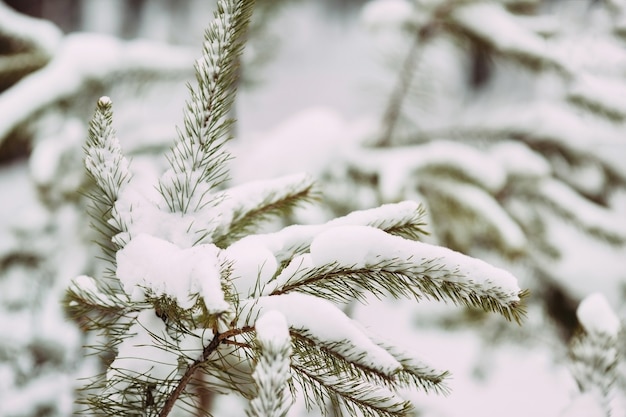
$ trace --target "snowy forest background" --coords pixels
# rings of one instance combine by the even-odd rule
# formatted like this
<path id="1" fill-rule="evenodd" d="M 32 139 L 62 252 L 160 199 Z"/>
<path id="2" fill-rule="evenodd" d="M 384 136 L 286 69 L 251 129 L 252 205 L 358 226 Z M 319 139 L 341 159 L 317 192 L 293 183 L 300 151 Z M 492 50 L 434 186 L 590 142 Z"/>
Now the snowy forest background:
<path id="1" fill-rule="evenodd" d="M 322 203 L 301 208 L 290 218 L 267 225 L 268 231 L 289 223 L 320 223 L 355 210 L 411 199 L 425 204 L 430 241 L 484 259 L 517 275 L 521 288 L 529 288 L 528 317 L 520 327 L 501 318 L 442 303 L 371 300 L 367 305 L 349 305 L 350 316 L 428 357 L 433 366 L 452 371 L 449 396 L 408 392 L 420 416 L 527 416 L 596 415 L 580 397 L 581 384 L 570 356 L 569 341 L 580 331 L 575 309 L 585 297 L 600 292 L 623 322 L 626 310 L 626 3 L 616 0 L 370 1 L 258 0 L 249 43 L 243 57 L 243 78 L 236 104 L 229 185 L 306 171 L 318 181 Z M 94 374 L 98 363 L 81 350 L 88 336 L 65 317 L 61 302 L 71 279 L 98 269 L 81 189 L 86 180 L 82 159 L 88 124 L 98 97 L 105 94 L 115 100 L 116 130 L 139 175 L 150 177 L 166 165 L 161 153 L 172 144 L 204 29 L 214 2 L 61 0 L 0 2 L 0 258 L 0 416 L 70 416 L 80 379 Z M 611 391 L 612 416 L 625 415 L 626 365 L 622 359 Z M 241 415 L 238 398 L 219 396 L 211 406 L 216 416 Z M 51 22 L 18 16 L 6 4 Z M 291 411 L 293 416 L 307 414 L 300 402 Z"/>

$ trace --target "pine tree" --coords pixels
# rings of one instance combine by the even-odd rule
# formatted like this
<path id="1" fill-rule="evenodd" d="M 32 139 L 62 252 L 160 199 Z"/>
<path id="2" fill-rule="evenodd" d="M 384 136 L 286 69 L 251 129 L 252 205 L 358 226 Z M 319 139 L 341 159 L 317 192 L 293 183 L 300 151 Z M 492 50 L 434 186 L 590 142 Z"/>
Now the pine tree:
<path id="1" fill-rule="evenodd" d="M 434 233 L 439 243 L 467 254 L 480 255 L 488 253 L 529 270 L 534 292 L 568 339 L 576 325 L 575 308 L 580 292 L 571 276 L 558 271 L 565 246 L 558 238 L 562 226 L 582 235 L 584 239 L 614 248 L 625 248 L 624 196 L 626 177 L 620 158 L 623 152 L 624 107 L 622 102 L 624 58 L 619 2 L 587 2 L 495 1 L 408 1 L 372 2 L 364 11 L 365 22 L 397 43 L 384 43 L 388 50 L 404 50 L 402 61 L 394 67 L 397 75 L 379 130 L 371 134 L 368 142 L 345 153 L 343 169 L 337 169 L 337 162 L 327 170 L 330 183 L 348 184 L 327 196 L 337 214 L 364 207 L 358 194 L 366 194 L 379 204 L 411 198 L 426 203 Z"/>
<path id="2" fill-rule="evenodd" d="M 347 302 L 365 300 L 366 295 L 435 299 L 498 313 L 519 323 L 524 315 L 522 301 L 526 294 L 511 274 L 479 260 L 418 240 L 424 233 L 424 211 L 418 203 L 403 202 L 355 212 L 319 225 L 293 225 L 272 233 L 254 234 L 263 220 L 288 213 L 294 206 L 316 199 L 315 187 L 309 175 L 297 175 L 223 188 L 229 156 L 224 147 L 232 131 L 229 116 L 235 95 L 238 58 L 244 45 L 253 2 L 248 0 L 219 0 L 214 19 L 206 31 L 202 57 L 195 62 L 196 81 L 184 111 L 184 124 L 167 156 L 168 168 L 149 185 L 133 174 L 132 165 L 123 153 L 113 127 L 112 99 L 100 97 L 90 128 L 84 162 L 93 184 L 88 194 L 92 204 L 90 211 L 108 269 L 96 277 L 82 275 L 73 280 L 66 297 L 66 307 L 84 328 L 100 335 L 95 349 L 103 354 L 106 370 L 85 388 L 84 404 L 92 414 L 165 416 L 173 412 L 205 413 L 197 396 L 200 388 L 214 392 L 235 392 L 250 400 L 249 415 L 284 415 L 291 401 L 290 392 L 300 389 L 309 405 L 325 410 L 328 403 L 347 415 L 388 416 L 409 415 L 412 406 L 400 396 L 400 388 L 445 392 L 447 372 L 433 369 L 415 355 L 374 335 L 344 314 L 340 307 Z"/>

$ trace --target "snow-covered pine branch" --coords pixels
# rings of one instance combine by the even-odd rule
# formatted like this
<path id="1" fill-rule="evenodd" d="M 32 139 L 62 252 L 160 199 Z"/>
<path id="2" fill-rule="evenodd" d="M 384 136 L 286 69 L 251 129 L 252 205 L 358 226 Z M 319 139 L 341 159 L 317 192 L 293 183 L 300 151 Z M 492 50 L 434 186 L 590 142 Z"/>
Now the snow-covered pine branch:
<path id="1" fill-rule="evenodd" d="M 445 392 L 446 371 L 436 371 L 408 351 L 379 340 L 346 315 L 334 302 L 361 300 L 366 292 L 381 296 L 426 297 L 494 311 L 519 322 L 524 312 L 521 302 L 525 295 L 512 275 L 483 262 L 452 251 L 413 240 L 425 234 L 424 209 L 416 202 L 404 202 L 349 214 L 320 225 L 287 227 L 275 233 L 253 235 L 253 228 L 266 218 L 286 213 L 295 203 L 312 199 L 312 180 L 305 174 L 218 190 L 214 189 L 226 173 L 224 165 L 227 154 L 223 148 L 231 121 L 227 118 L 236 85 L 236 69 L 253 2 L 247 0 L 219 0 L 215 19 L 207 30 L 203 55 L 196 65 L 198 88 L 193 90 L 185 112 L 185 127 L 168 156 L 170 167 L 149 189 L 130 174 L 132 168 L 122 153 L 112 129 L 110 99 L 100 99 L 86 148 L 86 165 L 94 181 L 103 222 L 111 228 L 103 234 L 113 246 L 112 285 L 103 285 L 101 278 L 76 277 L 67 293 L 68 311 L 88 317 L 87 329 L 95 329 L 110 338 L 97 350 L 116 354 L 106 371 L 89 385 L 85 404 L 94 412 L 106 415 L 135 414 L 164 417 L 173 412 L 192 412 L 198 405 L 198 392 L 234 392 L 251 401 L 251 415 L 285 415 L 291 400 L 285 385 L 300 387 L 310 403 L 324 410 L 328 403 L 345 413 L 372 416 L 407 416 L 413 406 L 400 395 L 407 388 Z M 201 383 L 201 391 L 192 388 Z"/>
<path id="2" fill-rule="evenodd" d="M 291 405 L 292 401 L 289 385 L 291 374 L 290 370 L 292 349 L 289 328 L 285 319 L 279 312 L 269 311 L 256 321 L 255 327 L 256 339 L 260 350 L 253 376 L 258 390 L 256 398 L 250 401 L 250 407 L 247 414 L 252 417 L 285 417 Z"/>
<path id="3" fill-rule="evenodd" d="M 357 140 L 323 171 L 325 200 L 336 214 L 381 204 L 411 199 L 421 200 L 429 213 L 434 241 L 468 255 L 494 256 L 502 262 L 524 271 L 539 296 L 534 299 L 549 306 L 548 293 L 575 299 L 588 292 L 587 277 L 594 262 L 572 268 L 580 259 L 577 246 L 561 237 L 565 233 L 582 238 L 581 243 L 616 254 L 609 285 L 617 290 L 621 286 L 624 227 L 623 215 L 626 178 L 623 161 L 625 119 L 622 80 L 626 65 L 624 39 L 615 25 L 614 7 L 608 2 L 589 2 L 589 13 L 583 13 L 567 1 L 557 1 L 547 8 L 525 2 L 435 0 L 426 2 L 371 0 L 363 9 L 363 19 L 372 32 L 372 43 L 384 42 L 384 58 L 402 49 L 393 62 L 392 79 L 405 81 L 403 87 L 389 86 L 390 107 L 399 89 L 403 94 L 401 114 L 396 118 L 397 129 L 389 128 L 387 112 L 381 113 L 379 126 L 362 133 L 360 144 Z M 573 308 L 555 318 L 568 334 L 573 331 Z M 428 36 L 421 38 L 419 55 L 414 53 L 412 43 L 419 31 L 428 29 Z M 393 131 L 392 138 L 381 140 L 381 132 Z M 414 65 L 407 67 L 408 58 L 415 59 Z M 307 253 L 307 246 L 296 253 Z M 408 67 L 414 74 L 405 76 Z"/>
<path id="4" fill-rule="evenodd" d="M 459 30 L 463 34 L 487 45 L 498 53 L 506 57 L 515 59 L 526 65 L 553 68 L 565 75 L 569 76 L 570 70 L 566 64 L 560 61 L 559 57 L 552 53 L 547 43 L 538 35 L 523 26 L 520 21 L 499 2 L 472 2 L 466 3 L 453 1 L 447 3 L 457 3 L 448 8 L 451 12 L 449 17 L 453 27 L 451 31 Z M 490 24 L 483 24 L 486 20 Z"/>
<path id="5" fill-rule="evenodd" d="M 347 302 L 353 299 L 362 299 L 365 293 L 372 293 L 380 297 L 390 294 L 395 297 L 410 296 L 419 299 L 425 297 L 500 313 L 507 318 L 520 322 L 524 314 L 520 306 L 520 290 L 514 277 L 508 272 L 491 266 L 484 262 L 447 249 L 390 235 L 376 228 L 357 226 L 346 226 L 332 228 L 316 237 L 311 244 L 310 253 L 294 257 L 288 265 L 260 291 L 264 295 L 276 295 L 296 291 L 320 295 L 337 302 Z"/>
<path id="6" fill-rule="evenodd" d="M 186 48 L 169 46 L 142 40 L 124 41 L 103 35 L 88 33 L 74 33 L 63 37 L 54 55 L 48 64 L 24 78 L 3 93 L 0 99 L 0 113 L 4 115 L 0 123 L 0 145 L 16 127 L 62 101 L 85 93 L 87 87 L 110 84 L 113 80 L 120 82 L 129 77 L 152 78 L 158 77 L 162 79 L 175 78 L 180 80 L 190 75 L 189 65 L 192 56 Z M 37 100 L 26 100 L 22 97 L 37 97 Z"/>
<path id="7" fill-rule="evenodd" d="M 0 91 L 4 91 L 25 76 L 47 64 L 53 55 L 61 39 L 62 34 L 60 30 L 48 21 L 33 18 L 16 12 L 3 2 L 0 5 L 0 37 L 3 46 L 2 55 L 0 59 Z"/>
<path id="8" fill-rule="evenodd" d="M 307 174 L 298 174 L 271 180 L 252 181 L 245 184 L 229 188 L 222 193 L 218 193 L 214 198 L 223 201 L 216 209 L 219 213 L 221 224 L 217 226 L 212 238 L 219 247 L 226 247 L 243 237 L 250 234 L 264 221 L 291 210 L 298 205 L 315 200 L 315 196 L 313 179 Z"/>
<path id="9" fill-rule="evenodd" d="M 238 60 L 245 42 L 245 33 L 252 11 L 253 1 L 227 2 L 220 1 L 217 6 L 214 19 L 209 25 L 206 31 L 202 57 L 195 63 L 197 87 L 189 90 L 191 97 L 184 110 L 184 129 L 179 131 L 179 137 L 168 156 L 170 169 L 164 173 L 159 182 L 160 190 L 171 212 L 190 213 L 198 212 L 211 202 L 206 194 L 225 179 L 226 173 L 224 164 L 229 157 L 223 146 L 224 142 L 229 139 L 231 125 L 233 121 L 229 116 L 234 98 L 238 75 Z"/>
<path id="10" fill-rule="evenodd" d="M 112 101 L 106 96 L 99 99 L 96 110 L 89 127 L 89 136 L 85 146 L 85 167 L 94 184 L 88 194 L 91 204 L 89 212 L 93 222 L 93 226 L 100 234 L 100 244 L 109 259 L 114 258 L 116 250 L 120 248 L 112 242 L 113 237 L 127 230 L 125 222 L 114 214 L 114 207 L 122 188 L 130 181 L 132 176 L 128 161 L 122 153 L 121 147 L 113 126 L 113 120 Z"/>
<path id="11" fill-rule="evenodd" d="M 617 369 L 621 356 L 618 343 L 620 334 L 623 330 L 619 320 L 603 295 L 596 293 L 586 297 L 580 304 L 577 310 L 578 319 L 581 326 L 580 332 L 572 339 L 570 347 L 571 371 L 578 385 L 582 397 L 575 399 L 573 405 L 580 401 L 591 401 L 599 408 L 603 410 L 603 415 L 609 416 L 613 415 L 611 402 L 613 395 L 617 394 L 616 387 Z M 574 409 L 570 406 L 572 413 L 576 413 Z"/>

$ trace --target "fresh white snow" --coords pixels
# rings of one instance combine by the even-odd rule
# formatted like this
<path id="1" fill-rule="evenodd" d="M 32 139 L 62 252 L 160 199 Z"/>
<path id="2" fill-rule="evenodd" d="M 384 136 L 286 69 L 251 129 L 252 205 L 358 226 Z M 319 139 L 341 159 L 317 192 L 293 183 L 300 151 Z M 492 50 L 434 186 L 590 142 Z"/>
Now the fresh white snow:
<path id="1" fill-rule="evenodd" d="M 117 252 L 116 260 L 117 266 L 117 276 L 122 283 L 125 291 L 133 301 L 144 301 L 147 296 L 153 297 L 166 296 L 176 301 L 179 306 L 184 309 L 192 308 L 197 301 L 197 296 L 200 295 L 207 309 L 210 314 L 218 314 L 229 310 L 230 306 L 224 299 L 224 294 L 221 287 L 221 282 L 219 248 L 211 244 L 202 244 L 190 248 L 182 249 L 165 240 L 145 234 L 140 234 L 132 239 L 123 249 Z"/>
<path id="2" fill-rule="evenodd" d="M 499 293 L 498 299 L 503 305 L 519 300 L 519 287 L 516 278 L 505 270 L 492 266 L 481 260 L 467 256 L 443 247 L 418 242 L 387 234 L 379 229 L 363 226 L 344 226 L 329 229 L 315 238 L 310 249 L 312 264 L 316 266 L 335 264 L 356 269 L 374 267 L 384 261 L 386 270 L 406 270 L 412 273 L 427 275 L 436 279 L 470 283 L 473 289 L 484 295 Z"/>
<path id="3" fill-rule="evenodd" d="M 594 293 L 587 296 L 580 304 L 577 310 L 577 316 L 580 323 L 587 332 L 594 333 L 603 334 L 612 338 L 616 338 L 621 328 L 620 320 L 615 313 L 604 296 L 599 293 Z"/>
<path id="4" fill-rule="evenodd" d="M 266 312 L 273 310 L 280 312 L 285 318 L 292 329 L 302 332 L 305 336 L 310 337 L 321 345 L 362 366 L 390 375 L 399 370 L 401 366 L 398 361 L 385 350 L 377 345 L 363 333 L 343 311 L 327 300 L 313 296 L 294 292 L 281 295 L 267 296 L 241 301 L 238 326 L 252 325 Z"/>

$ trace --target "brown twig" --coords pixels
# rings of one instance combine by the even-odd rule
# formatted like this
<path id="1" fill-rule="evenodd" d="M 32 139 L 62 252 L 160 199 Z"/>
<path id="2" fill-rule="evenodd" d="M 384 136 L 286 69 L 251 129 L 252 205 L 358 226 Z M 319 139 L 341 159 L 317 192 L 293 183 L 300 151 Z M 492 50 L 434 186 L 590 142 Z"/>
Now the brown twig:
<path id="1" fill-rule="evenodd" d="M 171 411 L 174 405 L 191 380 L 195 372 L 202 364 L 206 362 L 211 354 L 216 351 L 220 344 L 229 342 L 227 338 L 252 331 L 254 327 L 246 326 L 239 329 L 232 329 L 222 333 L 216 333 L 211 341 L 203 350 L 202 356 L 191 364 L 180 379 L 178 383 L 167 399 L 163 407 L 159 413 L 158 417 L 166 417 Z"/>

